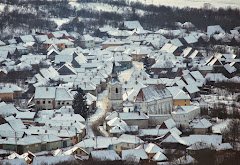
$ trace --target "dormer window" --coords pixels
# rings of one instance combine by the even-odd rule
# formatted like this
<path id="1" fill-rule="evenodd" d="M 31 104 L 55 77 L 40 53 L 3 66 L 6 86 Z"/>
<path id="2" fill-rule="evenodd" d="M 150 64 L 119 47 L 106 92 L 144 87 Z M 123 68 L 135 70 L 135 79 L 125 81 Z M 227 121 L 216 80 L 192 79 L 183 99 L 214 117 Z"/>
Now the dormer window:
<path id="1" fill-rule="evenodd" d="M 118 93 L 119 92 L 117 87 L 116 89 L 116 93 Z"/>

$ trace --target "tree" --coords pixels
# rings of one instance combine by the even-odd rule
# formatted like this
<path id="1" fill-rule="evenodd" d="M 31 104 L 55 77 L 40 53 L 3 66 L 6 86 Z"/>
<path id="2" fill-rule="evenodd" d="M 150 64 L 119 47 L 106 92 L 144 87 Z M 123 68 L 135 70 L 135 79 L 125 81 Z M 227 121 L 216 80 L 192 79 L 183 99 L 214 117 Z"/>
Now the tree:
<path id="1" fill-rule="evenodd" d="M 231 121 L 228 126 L 223 132 L 223 136 L 225 141 L 231 143 L 234 149 L 236 147 L 235 144 L 240 142 L 240 121 L 237 119 L 235 119 Z"/>
<path id="2" fill-rule="evenodd" d="M 88 117 L 89 113 L 89 111 L 86 100 L 86 96 L 84 92 L 81 88 L 79 88 L 76 90 L 77 92 L 74 97 L 73 104 L 74 113 L 76 114 L 80 114 L 82 117 L 86 119 Z"/>

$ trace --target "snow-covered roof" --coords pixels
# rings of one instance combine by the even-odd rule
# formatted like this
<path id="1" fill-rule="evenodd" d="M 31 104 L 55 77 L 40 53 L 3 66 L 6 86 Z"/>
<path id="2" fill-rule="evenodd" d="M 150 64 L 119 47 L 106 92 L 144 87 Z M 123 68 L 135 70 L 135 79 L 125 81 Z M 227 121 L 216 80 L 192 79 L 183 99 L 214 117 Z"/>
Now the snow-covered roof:
<path id="1" fill-rule="evenodd" d="M 164 150 L 160 148 L 160 147 L 153 143 L 150 143 L 146 145 L 145 149 L 146 153 L 153 153 L 164 152 Z"/>
<path id="2" fill-rule="evenodd" d="M 143 119 L 147 120 L 150 118 L 147 115 L 141 112 L 117 112 L 115 111 L 113 112 L 106 117 L 105 120 L 111 120 L 115 118 L 116 117 L 118 117 L 124 121 L 127 120 L 143 120 Z"/>
<path id="3" fill-rule="evenodd" d="M 63 162 L 68 162 L 76 160 L 74 157 L 75 156 L 69 155 L 67 155 L 62 156 L 38 156 L 33 159 L 33 163 L 31 164 L 36 165 L 40 165 L 44 164 L 49 165 L 55 164 Z"/>
<path id="4" fill-rule="evenodd" d="M 174 100 L 184 100 L 182 99 L 186 100 L 189 100 L 190 98 L 189 94 L 188 94 L 181 89 L 182 88 L 176 87 L 167 87 L 167 88 L 170 92 L 172 95 Z"/>
<path id="5" fill-rule="evenodd" d="M 145 142 L 138 137 L 135 135 L 123 134 L 118 138 L 118 142 L 123 143 L 139 144 L 143 144 Z"/>
<path id="6" fill-rule="evenodd" d="M 192 156 L 188 155 L 184 156 L 183 156 L 178 159 L 175 161 L 173 162 L 177 164 L 183 164 L 181 165 L 188 164 L 193 164 L 197 162 Z"/>
<path id="7" fill-rule="evenodd" d="M 58 101 L 65 100 L 73 100 L 73 96 L 68 92 L 66 88 L 60 87 L 36 87 L 35 92 L 35 94 L 34 98 L 37 99 L 54 99 Z"/>
<path id="8" fill-rule="evenodd" d="M 193 128 L 208 128 L 212 126 L 212 124 L 206 119 L 204 118 L 200 120 L 194 124 L 193 123 Z"/>
<path id="9" fill-rule="evenodd" d="M 170 130 L 171 129 L 175 127 L 176 127 L 176 125 L 175 121 L 171 118 L 166 120 L 162 123 L 166 126 L 166 128 Z"/>
<path id="10" fill-rule="evenodd" d="M 208 26 L 207 29 L 207 34 L 210 38 L 213 34 L 220 33 L 225 33 L 223 29 L 222 29 L 220 25 L 211 25 L 213 26 Z"/>
<path id="11" fill-rule="evenodd" d="M 195 135 L 191 135 L 183 137 L 182 138 L 187 144 L 189 146 L 197 142 L 203 142 L 207 144 L 217 145 L 222 143 L 222 135 L 197 135 L 193 134 Z"/>
<path id="12" fill-rule="evenodd" d="M 35 42 L 35 40 L 32 35 L 22 35 L 24 36 L 20 36 L 20 38 L 24 43 L 31 42 Z"/>
<path id="13" fill-rule="evenodd" d="M 140 159 L 144 160 L 149 158 L 148 157 L 144 149 L 131 149 L 127 150 L 122 150 L 122 159 L 124 160 L 128 160 L 128 159 L 132 160 L 133 158 L 133 161 L 139 162 Z"/>
<path id="14" fill-rule="evenodd" d="M 197 106 L 192 105 L 190 106 L 178 106 L 176 110 L 171 113 L 175 114 L 179 114 L 188 113 L 192 111 L 198 110 L 201 109 Z"/>
<path id="15" fill-rule="evenodd" d="M 34 119 L 36 112 L 17 112 L 16 117 L 18 119 Z"/>
<path id="16" fill-rule="evenodd" d="M 207 80 L 215 82 L 219 82 L 224 81 L 229 79 L 222 74 L 223 73 L 207 73 L 207 75 L 205 77 Z"/>
<path id="17" fill-rule="evenodd" d="M 140 23 L 139 21 L 124 21 L 124 25 L 126 28 L 131 30 L 136 29 L 143 29 L 143 28 Z"/>
<path id="18" fill-rule="evenodd" d="M 0 115 L 3 116 L 7 116 L 12 115 L 17 113 L 18 111 L 14 105 L 12 104 L 7 104 L 4 102 L 0 102 Z"/>
<path id="19" fill-rule="evenodd" d="M 200 91 L 198 87 L 194 84 L 190 84 L 190 85 L 185 86 L 185 88 L 189 94 L 192 94 Z"/>
<path id="20" fill-rule="evenodd" d="M 156 85 L 150 85 L 150 86 L 143 88 L 140 90 L 136 98 L 136 102 L 144 102 L 142 101 L 149 102 L 155 100 L 159 100 L 168 98 L 172 98 L 172 97 L 171 93 L 166 89 L 168 88 L 163 87 L 163 88 Z"/>
<path id="21" fill-rule="evenodd" d="M 152 159 L 155 161 L 165 161 L 169 159 L 163 154 L 163 153 L 159 151 L 160 152 L 158 152 L 154 155 Z"/>
<path id="22" fill-rule="evenodd" d="M 121 160 L 120 156 L 113 150 L 98 150 L 94 151 L 90 151 L 92 152 L 90 154 L 92 159 L 103 160 L 101 161 L 105 160 L 109 160 L 113 161 L 117 160 Z"/>
<path id="23" fill-rule="evenodd" d="M 172 132 L 161 142 L 166 143 L 178 143 L 183 145 L 187 145 L 187 141 L 186 141 L 181 137 L 177 134 L 173 132 Z"/>

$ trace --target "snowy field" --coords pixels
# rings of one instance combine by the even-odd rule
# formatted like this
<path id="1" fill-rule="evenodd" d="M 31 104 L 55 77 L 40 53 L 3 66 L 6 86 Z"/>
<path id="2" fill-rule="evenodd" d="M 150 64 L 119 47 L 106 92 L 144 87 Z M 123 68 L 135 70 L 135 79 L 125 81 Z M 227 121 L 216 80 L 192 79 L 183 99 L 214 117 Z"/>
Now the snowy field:
<path id="1" fill-rule="evenodd" d="M 131 11 L 131 8 L 129 7 L 121 7 L 113 6 L 108 4 L 100 3 L 80 3 L 72 1 L 68 3 L 72 6 L 72 7 L 78 9 L 76 10 L 86 9 L 94 11 L 98 11 L 99 12 L 103 11 L 108 12 L 115 12 L 119 14 L 122 14 L 127 13 Z M 143 15 L 144 13 L 144 11 L 140 10 L 136 10 L 136 13 L 140 15 Z"/>
<path id="2" fill-rule="evenodd" d="M 186 7 L 199 8 L 203 7 L 205 3 L 209 3 L 210 4 L 214 7 L 218 8 L 222 7 L 223 8 L 229 7 L 236 8 L 240 8 L 240 0 L 129 0 L 135 2 L 139 2 L 147 4 L 162 5 L 168 6 L 181 7 L 181 8 Z"/>

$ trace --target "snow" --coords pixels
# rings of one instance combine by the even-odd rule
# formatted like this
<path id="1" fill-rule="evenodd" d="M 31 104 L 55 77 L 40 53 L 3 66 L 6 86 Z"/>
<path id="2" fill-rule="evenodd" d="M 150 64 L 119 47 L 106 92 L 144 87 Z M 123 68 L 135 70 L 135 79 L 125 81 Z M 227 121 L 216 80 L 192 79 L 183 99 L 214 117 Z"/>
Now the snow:
<path id="1" fill-rule="evenodd" d="M 107 109 L 107 101 L 108 91 L 106 90 L 104 91 L 98 95 L 97 105 L 97 109 L 95 113 L 91 116 L 90 115 L 89 121 L 93 123 L 100 119 L 102 116 L 103 118 L 105 114 Z"/>
<path id="2" fill-rule="evenodd" d="M 57 29 L 58 29 L 64 24 L 68 23 L 70 20 L 69 18 L 51 18 L 50 20 L 54 21 L 57 25 L 58 26 Z"/>
<path id="3" fill-rule="evenodd" d="M 217 8 L 221 8 L 219 7 L 225 8 L 230 6 L 231 7 L 236 8 L 240 8 L 240 1 L 238 0 L 213 0 L 215 1 L 209 0 L 166 0 L 168 1 L 164 0 L 130 0 L 130 2 L 135 2 L 139 1 L 146 4 L 162 5 L 169 6 L 179 7 L 181 8 L 186 7 L 199 8 L 203 7 L 205 3 L 208 3 Z"/>

